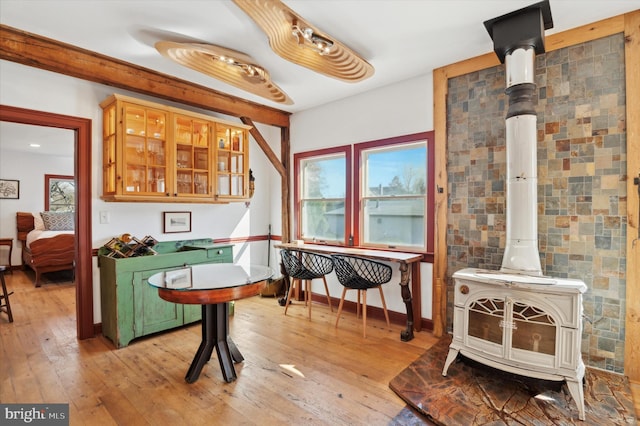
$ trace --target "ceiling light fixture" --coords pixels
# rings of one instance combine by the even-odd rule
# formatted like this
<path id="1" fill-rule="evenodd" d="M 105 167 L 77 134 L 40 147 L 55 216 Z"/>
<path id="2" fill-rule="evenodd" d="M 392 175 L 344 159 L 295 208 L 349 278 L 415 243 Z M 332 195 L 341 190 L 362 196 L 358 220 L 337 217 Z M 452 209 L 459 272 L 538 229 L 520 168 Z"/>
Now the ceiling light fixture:
<path id="1" fill-rule="evenodd" d="M 272 82 L 269 73 L 262 67 L 254 63 L 251 57 L 241 52 L 210 44 L 188 43 L 182 43 L 167 41 L 160 41 L 155 44 L 156 49 L 164 56 L 180 64 L 205 74 L 238 88 L 276 102 L 289 105 L 294 103 L 276 84 Z"/>
<path id="2" fill-rule="evenodd" d="M 374 73 L 374 67 L 348 47 L 334 38 L 324 34 L 285 5 L 279 0 L 233 0 L 235 4 L 254 20 L 259 27 L 266 33 L 271 49 L 284 59 L 330 77 L 347 82 L 358 82 L 371 77 Z"/>
<path id="3" fill-rule="evenodd" d="M 297 20 L 294 20 L 292 26 L 292 34 L 296 39 L 299 45 L 305 45 L 307 46 L 321 55 L 329 54 L 334 45 L 333 41 L 314 33 L 313 29 L 308 27 L 302 28 L 297 24 Z"/>

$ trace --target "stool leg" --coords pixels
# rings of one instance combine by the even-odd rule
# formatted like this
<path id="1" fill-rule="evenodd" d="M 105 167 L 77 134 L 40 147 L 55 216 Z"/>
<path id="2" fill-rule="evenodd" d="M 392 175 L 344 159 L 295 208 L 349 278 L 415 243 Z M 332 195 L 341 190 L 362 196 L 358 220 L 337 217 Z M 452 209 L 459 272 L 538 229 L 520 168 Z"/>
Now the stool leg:
<path id="1" fill-rule="evenodd" d="M 363 338 L 366 338 L 366 330 L 367 324 L 366 326 L 367 318 L 367 290 L 362 290 L 363 296 Z"/>
<path id="2" fill-rule="evenodd" d="M 290 286 L 285 304 L 284 316 L 285 315 L 286 315 L 290 302 L 292 293 L 293 293 L 293 288 L 296 284 L 297 279 L 291 278 L 290 282 Z"/>
<path id="3" fill-rule="evenodd" d="M 347 289 L 348 288 L 344 287 L 338 309 L 336 322 L 335 326 L 337 329 L 340 318 L 344 302 Z"/>
<path id="4" fill-rule="evenodd" d="M 326 278 L 327 277 L 323 276 L 322 277 L 324 283 L 325 291 L 327 296 L 328 304 L 330 308 L 330 311 L 333 312 L 333 310 L 330 296 L 327 283 Z"/>
<path id="5" fill-rule="evenodd" d="M 308 305 L 308 316 L 310 320 L 311 318 L 311 280 L 305 280 L 305 299 Z"/>
<path id="6" fill-rule="evenodd" d="M 13 318 L 10 303 L 9 296 L 13 293 L 8 293 L 6 286 L 4 275 L 4 271 L 0 271 L 0 280 L 2 288 L 2 296 L 0 296 L 0 299 L 4 299 L 5 303 L 1 305 L 0 306 L 5 308 L 4 310 L 7 312 L 9 321 L 10 323 L 13 322 Z"/>
<path id="7" fill-rule="evenodd" d="M 390 327 L 390 322 L 388 313 L 387 309 L 383 292 L 382 287 L 383 286 L 379 286 L 380 295 L 384 313 L 388 327 Z"/>

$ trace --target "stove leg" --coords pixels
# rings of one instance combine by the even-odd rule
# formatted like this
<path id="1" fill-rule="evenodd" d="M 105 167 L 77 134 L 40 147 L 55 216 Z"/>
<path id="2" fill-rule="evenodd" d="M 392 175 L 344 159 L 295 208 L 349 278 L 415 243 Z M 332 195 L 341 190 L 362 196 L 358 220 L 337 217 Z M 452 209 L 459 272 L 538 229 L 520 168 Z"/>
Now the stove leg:
<path id="1" fill-rule="evenodd" d="M 566 382 L 569 391 L 577 406 L 579 414 L 579 419 L 583 421 L 585 420 L 584 392 L 581 378 L 577 380 L 569 379 L 567 377 Z"/>
<path id="2" fill-rule="evenodd" d="M 442 373 L 443 376 L 446 376 L 447 374 L 448 369 L 452 362 L 457 358 L 459 351 L 458 349 L 450 348 L 449 349 L 449 350 L 445 363 Z"/>

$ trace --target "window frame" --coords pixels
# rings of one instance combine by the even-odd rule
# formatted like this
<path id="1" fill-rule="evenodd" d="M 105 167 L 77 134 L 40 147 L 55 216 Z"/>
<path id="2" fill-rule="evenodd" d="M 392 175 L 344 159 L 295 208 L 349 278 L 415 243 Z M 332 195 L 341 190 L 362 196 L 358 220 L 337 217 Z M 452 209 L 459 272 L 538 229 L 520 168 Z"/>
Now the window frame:
<path id="1" fill-rule="evenodd" d="M 338 153 L 344 153 L 346 162 L 345 203 L 345 240 L 339 246 L 378 250 L 398 251 L 425 254 L 424 261 L 433 262 L 435 215 L 435 193 L 437 189 L 435 182 L 435 136 L 433 131 L 426 131 L 399 136 L 317 150 L 295 153 L 293 166 L 294 188 L 294 231 L 295 239 L 301 239 L 302 222 L 301 195 L 302 188 L 300 170 L 301 161 L 316 157 L 328 156 Z M 426 140 L 427 158 L 427 170 L 425 218 L 425 249 L 402 247 L 386 247 L 366 245 L 361 245 L 361 231 L 360 227 L 362 220 L 360 185 L 363 171 L 362 158 L 362 152 L 372 148 L 391 147 L 395 145 L 410 144 Z M 321 241 L 326 244 L 331 245 L 336 243 Z M 305 243 L 313 243 L 313 240 L 305 240 Z M 352 240 L 350 245 L 350 236 Z"/>
<path id="2" fill-rule="evenodd" d="M 352 164 L 352 151 L 350 145 L 343 145 L 324 149 L 302 152 L 294 154 L 294 234 L 297 239 L 302 239 L 307 243 L 313 243 L 314 241 L 310 239 L 304 240 L 302 237 L 302 186 L 301 179 L 302 179 L 300 167 L 302 161 L 310 159 L 335 156 L 337 154 L 343 154 L 345 158 L 345 174 L 346 178 L 345 187 L 345 213 L 344 222 L 345 236 L 344 240 L 340 242 L 332 241 L 321 241 L 329 245 L 342 245 L 347 246 L 349 238 L 352 234 Z"/>
<path id="3" fill-rule="evenodd" d="M 435 195 L 434 150 L 435 144 L 433 131 L 428 131 L 354 144 L 354 180 L 353 185 L 354 191 L 353 202 L 356 207 L 354 211 L 354 246 L 370 249 L 398 250 L 428 254 L 433 254 L 434 246 L 434 210 Z M 363 243 L 363 201 L 361 191 L 361 184 L 364 178 L 364 166 L 362 162 L 362 154 L 367 151 L 382 148 L 389 148 L 401 145 L 408 145 L 426 140 L 427 158 L 427 167 L 425 204 L 425 247 L 421 249 L 416 249 L 404 246 L 400 247 L 384 247 L 380 245 L 368 245 Z"/>
<path id="4" fill-rule="evenodd" d="M 75 190 L 77 191 L 77 187 L 74 176 L 64 175 L 44 174 L 44 210 L 49 211 L 51 206 L 50 205 L 51 198 L 50 189 L 52 180 L 73 181 Z M 72 212 L 75 212 L 76 208 L 75 201 L 74 202 Z M 77 198 L 76 194 L 73 198 Z"/>

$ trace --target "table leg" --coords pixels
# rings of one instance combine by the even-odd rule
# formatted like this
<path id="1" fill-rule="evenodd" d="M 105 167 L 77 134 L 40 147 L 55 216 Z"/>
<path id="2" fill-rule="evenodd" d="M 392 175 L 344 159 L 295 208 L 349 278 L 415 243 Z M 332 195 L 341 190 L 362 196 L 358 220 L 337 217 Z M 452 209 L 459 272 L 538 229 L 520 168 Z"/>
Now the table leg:
<path id="1" fill-rule="evenodd" d="M 240 352 L 228 334 L 228 303 L 221 303 L 219 304 L 208 304 L 202 306 L 202 341 L 198 349 L 185 378 L 188 383 L 192 383 L 197 380 L 205 364 L 210 360 L 213 349 L 215 347 L 223 377 L 226 382 L 233 382 L 237 377 L 233 362 L 240 362 L 244 360 Z"/>
<path id="2" fill-rule="evenodd" d="M 408 265 L 402 261 L 399 268 L 401 275 L 401 280 L 400 284 L 402 297 L 406 307 L 407 315 L 407 328 L 401 332 L 401 341 L 411 341 L 414 337 L 413 328 L 414 324 L 413 313 L 413 308 L 411 292 L 409 285 L 409 279 L 410 275 L 408 269 Z"/>

